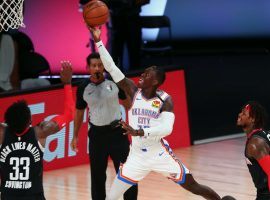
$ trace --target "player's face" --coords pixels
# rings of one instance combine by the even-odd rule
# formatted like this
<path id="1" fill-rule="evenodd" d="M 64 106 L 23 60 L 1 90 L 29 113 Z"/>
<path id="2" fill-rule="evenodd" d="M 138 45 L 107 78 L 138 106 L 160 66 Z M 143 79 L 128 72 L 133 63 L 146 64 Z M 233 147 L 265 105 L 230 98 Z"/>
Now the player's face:
<path id="1" fill-rule="evenodd" d="M 89 71 L 89 74 L 95 78 L 96 79 L 100 79 L 104 77 L 103 72 L 104 74 L 104 67 L 102 62 L 101 59 L 93 58 L 90 61 L 90 63 L 88 67 L 87 67 Z"/>
<path id="2" fill-rule="evenodd" d="M 254 119 L 250 116 L 249 111 L 249 110 L 245 108 L 244 107 L 238 115 L 237 121 L 237 125 L 243 128 L 244 128 L 251 125 L 253 123 Z"/>
<path id="3" fill-rule="evenodd" d="M 155 75 L 156 75 L 154 70 L 150 67 L 146 69 L 145 70 L 141 75 L 137 85 L 138 88 L 148 88 L 153 86 L 158 83 L 157 82 Z"/>

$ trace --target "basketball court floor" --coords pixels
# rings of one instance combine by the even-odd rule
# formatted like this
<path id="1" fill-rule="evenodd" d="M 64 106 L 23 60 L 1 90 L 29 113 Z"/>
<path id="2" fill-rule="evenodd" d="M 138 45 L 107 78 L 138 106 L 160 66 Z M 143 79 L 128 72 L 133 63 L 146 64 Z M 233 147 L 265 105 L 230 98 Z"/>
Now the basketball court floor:
<path id="1" fill-rule="evenodd" d="M 233 196 L 238 200 L 254 200 L 256 192 L 245 162 L 244 153 L 245 137 L 240 138 L 192 146 L 187 148 L 183 148 L 175 149 L 174 152 L 191 171 L 195 178 L 199 183 L 204 184 L 212 188 L 221 196 L 229 195 Z M 90 185 L 91 185 L 89 165 L 82 165 L 80 166 L 45 172 L 44 173 L 44 185 L 46 198 L 50 200 L 57 200 L 61 199 L 70 200 L 86 200 L 91 199 Z M 204 199 L 186 191 L 182 188 L 166 178 L 159 174 L 154 173 L 150 173 L 144 180 L 139 183 L 139 189 L 138 200 L 197 200 Z M 109 162 L 107 173 L 107 191 L 115 175 L 112 162 Z"/>

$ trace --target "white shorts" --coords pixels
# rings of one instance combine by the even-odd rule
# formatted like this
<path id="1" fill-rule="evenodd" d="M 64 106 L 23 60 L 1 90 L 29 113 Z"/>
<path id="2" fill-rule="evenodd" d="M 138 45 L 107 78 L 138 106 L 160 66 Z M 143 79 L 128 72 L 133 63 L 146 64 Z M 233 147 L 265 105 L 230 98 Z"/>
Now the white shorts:
<path id="1" fill-rule="evenodd" d="M 121 165 L 117 176 L 121 180 L 129 184 L 135 185 L 141 180 L 148 175 L 149 172 L 153 171 L 161 174 L 179 184 L 185 183 L 185 176 L 190 173 L 190 172 L 173 153 L 166 140 L 162 139 L 160 144 L 153 146 L 149 147 L 146 151 L 142 151 L 139 147 L 131 147 L 129 155 L 126 162 L 122 165 Z"/>

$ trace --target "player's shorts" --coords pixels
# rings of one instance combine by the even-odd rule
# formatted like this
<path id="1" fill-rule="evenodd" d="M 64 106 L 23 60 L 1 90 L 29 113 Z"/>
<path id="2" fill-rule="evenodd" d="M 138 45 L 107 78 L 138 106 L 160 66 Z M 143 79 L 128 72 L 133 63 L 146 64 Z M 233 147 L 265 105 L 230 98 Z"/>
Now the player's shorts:
<path id="1" fill-rule="evenodd" d="M 268 191 L 263 192 L 259 191 L 257 191 L 257 196 L 256 200 L 269 200 L 270 198 L 270 192 Z"/>
<path id="2" fill-rule="evenodd" d="M 118 178 L 123 181 L 129 184 L 134 185 L 147 176 L 149 172 L 153 171 L 161 174 L 179 184 L 185 183 L 185 175 L 191 173 L 185 166 L 173 153 L 166 140 L 162 139 L 160 144 L 152 146 L 144 150 L 137 147 L 131 147 L 129 155 L 126 162 L 122 165 L 120 167 L 118 174 Z"/>

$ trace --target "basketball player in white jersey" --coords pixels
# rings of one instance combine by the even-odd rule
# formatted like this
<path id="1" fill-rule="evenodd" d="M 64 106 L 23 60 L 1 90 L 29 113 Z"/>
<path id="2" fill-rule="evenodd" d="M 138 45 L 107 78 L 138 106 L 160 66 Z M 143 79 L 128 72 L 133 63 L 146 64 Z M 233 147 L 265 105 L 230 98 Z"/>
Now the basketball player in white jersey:
<path id="1" fill-rule="evenodd" d="M 132 134 L 132 144 L 129 155 L 126 162 L 120 168 L 111 188 L 109 195 L 107 197 L 108 200 L 118 200 L 126 190 L 144 178 L 151 170 L 162 174 L 187 190 L 208 200 L 221 200 L 220 196 L 210 188 L 196 182 L 188 169 L 174 155 L 167 142 L 162 138 L 172 133 L 175 117 L 173 110 L 173 103 L 171 97 L 165 92 L 157 89 L 165 80 L 165 72 L 154 66 L 147 68 L 141 76 L 137 86 L 130 79 L 126 78 L 122 72 L 117 68 L 110 55 L 100 39 L 100 29 L 96 28 L 90 28 L 97 46 L 100 56 L 105 68 L 110 74 L 119 87 L 124 90 L 131 100 L 131 107 L 128 114 L 129 120 L 129 125 L 121 121 L 122 127 L 126 130 L 126 134 Z"/>

